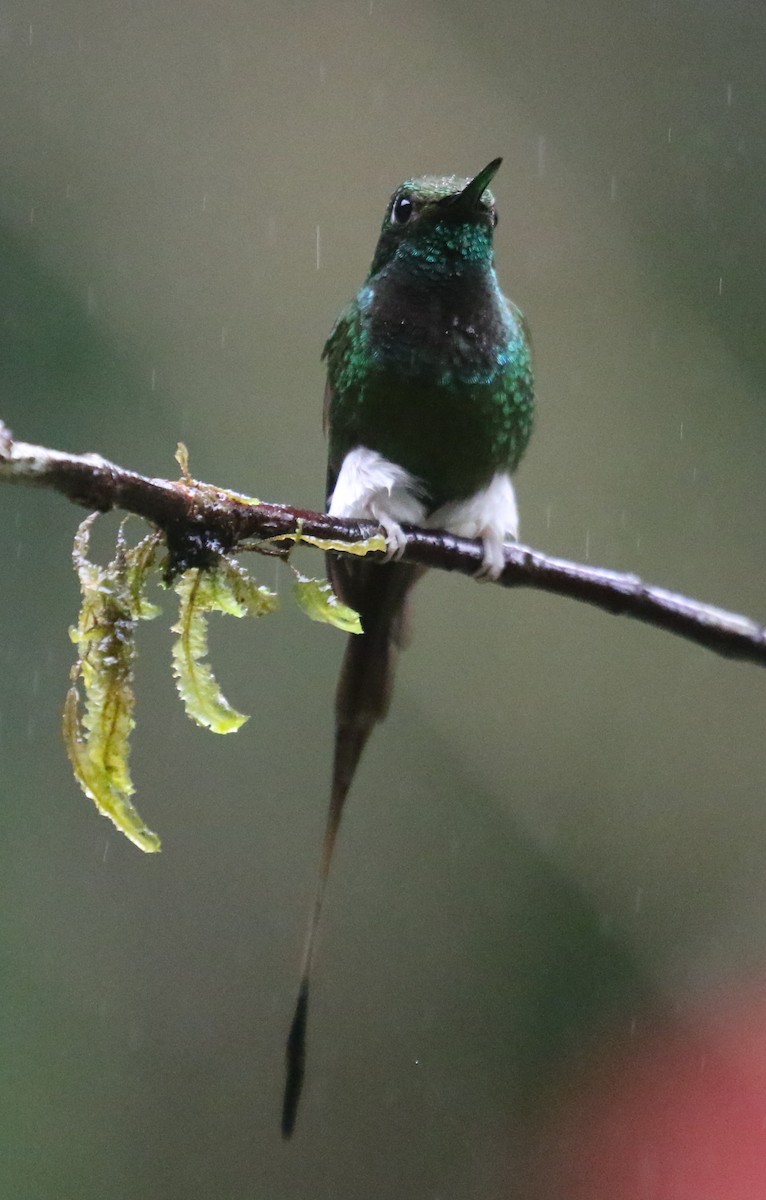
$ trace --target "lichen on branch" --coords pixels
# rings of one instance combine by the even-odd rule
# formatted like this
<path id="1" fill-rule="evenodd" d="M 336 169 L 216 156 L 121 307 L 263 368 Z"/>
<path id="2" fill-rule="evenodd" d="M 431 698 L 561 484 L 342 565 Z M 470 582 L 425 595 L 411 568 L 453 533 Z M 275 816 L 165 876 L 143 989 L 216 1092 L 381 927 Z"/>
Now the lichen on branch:
<path id="1" fill-rule="evenodd" d="M 152 533 L 132 549 L 127 546 L 121 527 L 113 560 L 104 568 L 88 560 L 90 532 L 97 513 L 83 520 L 74 540 L 73 561 L 81 584 L 82 602 L 77 626 L 70 629 L 70 637 L 78 649 L 78 658 L 72 670 L 72 684 L 66 698 L 63 717 L 64 740 L 77 782 L 98 807 L 140 849 L 151 853 L 160 849 L 160 838 L 146 826 L 130 799 L 135 790 L 129 771 L 129 736 L 135 726 L 133 680 L 135 653 L 135 632 L 138 621 L 155 618 L 160 610 L 145 598 L 145 587 L 155 561 L 160 539 Z"/>
<path id="2" fill-rule="evenodd" d="M 184 704 L 188 716 L 198 724 L 220 734 L 235 733 L 249 718 L 232 707 L 221 692 L 208 661 L 207 615 L 212 612 L 226 613 L 240 618 L 265 616 L 277 610 L 278 602 L 276 594 L 265 587 L 257 585 L 235 561 L 221 558 L 213 569 L 207 572 L 194 567 L 176 578 L 173 586 L 180 600 L 178 621 L 170 629 L 179 635 L 172 648 L 173 671 L 178 692 Z"/>
<path id="3" fill-rule="evenodd" d="M 248 718 L 233 707 L 223 695 L 208 660 L 207 617 L 214 612 L 240 617 L 263 617 L 278 610 L 277 594 L 255 582 L 233 557 L 204 544 L 204 566 L 181 567 L 160 530 L 153 531 L 132 547 L 127 544 L 123 522 L 119 530 L 114 556 L 106 566 L 99 566 L 88 557 L 91 528 L 98 514 L 94 512 L 81 523 L 74 540 L 73 561 L 80 582 L 82 602 L 77 626 L 69 632 L 79 651 L 64 709 L 62 731 L 77 782 L 98 808 L 139 848 L 149 853 L 160 850 L 159 837 L 146 826 L 132 802 L 135 790 L 129 770 L 130 736 L 135 726 L 133 685 L 138 621 L 155 618 L 162 610 L 145 595 L 151 581 L 176 592 L 179 607 L 178 618 L 170 630 L 178 635 L 171 649 L 172 672 L 187 714 L 195 723 L 221 735 L 237 731 Z M 358 615 L 337 600 L 327 580 L 308 578 L 295 571 L 294 594 L 300 609 L 310 617 L 348 631 L 362 633 Z"/>

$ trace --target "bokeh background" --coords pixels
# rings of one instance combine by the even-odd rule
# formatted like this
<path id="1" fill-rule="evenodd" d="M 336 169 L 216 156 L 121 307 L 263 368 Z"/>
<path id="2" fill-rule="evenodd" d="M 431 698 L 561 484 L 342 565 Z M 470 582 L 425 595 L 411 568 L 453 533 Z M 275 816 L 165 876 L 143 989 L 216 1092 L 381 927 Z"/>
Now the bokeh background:
<path id="1" fill-rule="evenodd" d="M 324 817 L 340 633 L 308 623 L 290 604 L 288 573 L 254 557 L 249 566 L 284 594 L 284 612 L 256 626 L 220 619 L 213 630 L 213 661 L 227 696 L 254 718 L 236 737 L 218 738 L 189 724 L 174 695 L 168 660 L 172 613 L 141 630 L 133 768 L 141 814 L 163 836 L 163 855 L 145 858 L 100 817 L 73 784 L 59 734 L 78 596 L 69 553 L 79 511 L 53 495 L 5 488 L 0 502 L 0 1195 L 9 1200 L 212 1200 L 551 1198 L 668 1200 L 761 1198 L 766 1087 L 766 679 L 761 671 L 567 601 L 434 576 L 419 589 L 414 644 L 402 661 L 393 713 L 370 746 L 343 826 L 318 954 L 304 1106 L 291 1144 L 278 1136 L 283 1054 Z M 518 481 L 523 539 L 551 552 L 614 567 L 753 616 L 766 616 L 765 372 L 766 10 L 754 0 L 581 0 L 440 2 L 425 0 L 185 0 L 11 0 L 0 7 L 0 415 L 21 439 L 105 455 L 150 474 L 173 475 L 175 442 L 186 441 L 195 475 L 272 500 L 322 505 L 321 346 L 336 314 L 365 276 L 389 191 L 412 173 L 473 173 L 499 153 L 497 250 L 502 284 L 530 318 L 536 353 L 540 419 Z"/>

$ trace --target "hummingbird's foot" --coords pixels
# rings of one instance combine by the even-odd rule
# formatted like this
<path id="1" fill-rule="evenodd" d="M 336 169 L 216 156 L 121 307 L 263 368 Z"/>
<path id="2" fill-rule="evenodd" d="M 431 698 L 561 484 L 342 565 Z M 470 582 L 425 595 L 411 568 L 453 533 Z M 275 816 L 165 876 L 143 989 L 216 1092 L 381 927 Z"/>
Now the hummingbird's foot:
<path id="1" fill-rule="evenodd" d="M 487 485 L 472 495 L 460 500 L 450 502 L 431 514 L 428 519 L 429 528 L 442 528 L 458 536 L 481 539 L 483 548 L 481 565 L 476 574 L 477 578 L 489 581 L 497 581 L 505 566 L 505 544 L 510 539 L 515 540 L 518 535 L 518 513 L 514 490 L 508 472 L 497 472 Z"/>
<path id="2" fill-rule="evenodd" d="M 387 548 L 385 561 L 397 561 L 401 558 L 406 547 L 407 537 L 401 525 L 396 521 L 385 511 L 376 511 L 376 505 L 372 505 L 374 519 L 378 521 L 385 533 Z"/>
<path id="3" fill-rule="evenodd" d="M 385 533 L 387 546 L 387 560 L 400 559 L 406 544 L 406 537 L 400 522 L 419 526 L 425 518 L 426 509 L 421 496 L 422 488 L 417 479 L 404 468 L 383 458 L 380 454 L 360 445 L 345 456 L 328 504 L 329 515 L 378 521 Z"/>
<path id="4" fill-rule="evenodd" d="M 503 539 L 495 534 L 491 533 L 482 537 L 483 552 L 482 557 L 482 563 L 475 575 L 476 580 L 486 582 L 495 582 L 501 575 L 505 566 L 505 543 Z"/>

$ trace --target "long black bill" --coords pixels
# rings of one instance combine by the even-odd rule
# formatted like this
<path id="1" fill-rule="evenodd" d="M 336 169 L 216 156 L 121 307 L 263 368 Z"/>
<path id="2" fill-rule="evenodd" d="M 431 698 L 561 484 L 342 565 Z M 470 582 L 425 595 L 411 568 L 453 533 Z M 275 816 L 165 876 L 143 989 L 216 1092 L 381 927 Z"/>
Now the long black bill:
<path id="1" fill-rule="evenodd" d="M 459 212 L 468 215 L 474 213 L 478 206 L 482 196 L 497 172 L 502 162 L 502 158 L 498 157 L 492 161 L 482 170 L 468 182 L 461 192 L 447 197 L 439 203 L 453 212 Z"/>
<path id="2" fill-rule="evenodd" d="M 498 157 L 492 161 L 469 182 L 460 194 L 460 201 L 470 207 L 475 207 L 497 172 L 502 162 L 502 158 Z"/>

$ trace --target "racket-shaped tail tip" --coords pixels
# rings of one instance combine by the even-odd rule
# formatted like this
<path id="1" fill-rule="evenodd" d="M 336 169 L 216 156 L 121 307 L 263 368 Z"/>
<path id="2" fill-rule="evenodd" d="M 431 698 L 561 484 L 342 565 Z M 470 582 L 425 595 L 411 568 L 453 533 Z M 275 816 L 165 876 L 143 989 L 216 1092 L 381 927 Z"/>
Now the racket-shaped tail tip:
<path id="1" fill-rule="evenodd" d="M 301 983 L 286 1048 L 286 1078 L 282 1114 L 281 1129 L 283 1138 L 289 1139 L 294 1130 L 305 1072 L 305 1058 L 309 987 L 308 979 L 304 979 Z"/>

